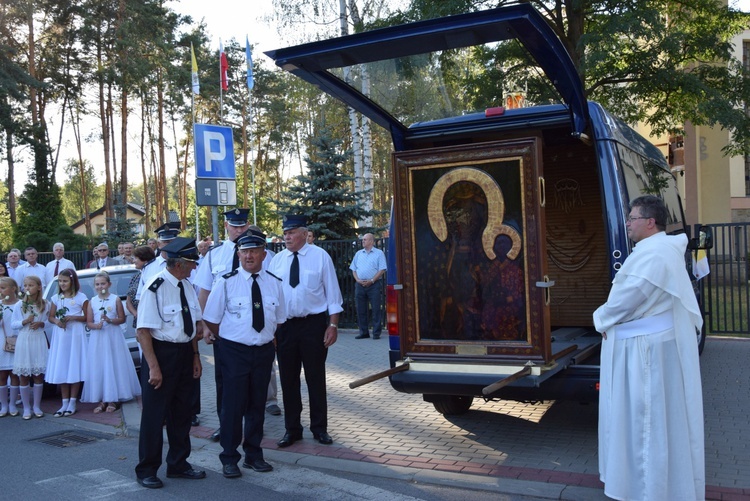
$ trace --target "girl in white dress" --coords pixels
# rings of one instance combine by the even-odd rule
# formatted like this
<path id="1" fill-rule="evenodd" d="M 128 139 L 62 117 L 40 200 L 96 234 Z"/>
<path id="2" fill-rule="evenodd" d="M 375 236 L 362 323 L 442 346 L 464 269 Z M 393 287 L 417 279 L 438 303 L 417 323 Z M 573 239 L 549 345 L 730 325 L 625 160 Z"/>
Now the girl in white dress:
<path id="1" fill-rule="evenodd" d="M 40 407 L 42 397 L 48 354 L 47 340 L 44 329 L 48 311 L 48 304 L 43 298 L 41 278 L 31 275 L 24 278 L 23 285 L 25 293 L 23 299 L 14 305 L 11 328 L 18 331 L 14 358 L 13 373 L 19 376 L 20 385 L 19 391 L 23 405 L 23 420 L 29 420 L 32 416 L 32 390 L 29 385 L 31 378 L 34 382 L 33 391 L 33 414 L 40 419 L 44 415 Z"/>
<path id="2" fill-rule="evenodd" d="M 54 417 L 69 416 L 75 414 L 81 383 L 85 378 L 86 371 L 88 340 L 85 330 L 86 312 L 88 301 L 86 295 L 79 291 L 80 285 L 76 272 L 71 269 L 65 269 L 58 274 L 59 293 L 50 300 L 49 322 L 54 325 L 45 378 L 47 382 L 59 385 L 62 396 L 62 406 L 54 413 Z"/>
<path id="3" fill-rule="evenodd" d="M 111 285 L 109 274 L 101 272 L 95 276 L 94 286 L 97 294 L 89 303 L 87 317 L 87 325 L 91 331 L 89 345 L 88 377 L 85 382 L 82 398 L 83 402 L 99 402 L 93 413 L 116 411 L 119 402 L 128 401 L 141 394 L 140 386 L 126 341 L 121 326 L 126 318 L 121 300 L 118 296 L 109 292 Z"/>
<path id="4" fill-rule="evenodd" d="M 18 286 L 14 279 L 6 276 L 0 278 L 0 297 L 2 301 L 0 305 L 0 329 L 4 335 L 0 342 L 0 374 L 0 408 L 0 417 L 11 416 L 18 416 L 16 402 L 19 392 L 19 377 L 12 373 L 14 352 L 5 351 L 5 338 L 17 338 L 17 331 L 12 328 L 13 305 L 17 302 Z M 10 387 L 7 386 L 8 377 L 10 377 Z"/>

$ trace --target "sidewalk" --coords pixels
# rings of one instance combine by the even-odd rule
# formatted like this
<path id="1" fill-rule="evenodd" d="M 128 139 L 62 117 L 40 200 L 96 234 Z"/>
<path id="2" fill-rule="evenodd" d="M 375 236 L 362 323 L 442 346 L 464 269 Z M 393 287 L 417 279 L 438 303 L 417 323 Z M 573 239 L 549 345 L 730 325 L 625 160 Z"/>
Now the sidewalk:
<path id="1" fill-rule="evenodd" d="M 330 447 L 317 444 L 307 429 L 302 441 L 282 451 L 275 443 L 285 433 L 283 416 L 266 415 L 264 446 L 266 459 L 305 466 L 449 485 L 549 499 L 594 500 L 605 499 L 598 477 L 597 442 L 597 410 L 595 405 L 581 405 L 572 402 L 529 404 L 475 400 L 470 411 L 462 416 L 444 417 L 418 395 L 401 394 L 393 390 L 386 378 L 354 390 L 348 388 L 348 382 L 388 368 L 388 340 L 354 339 L 356 331 L 342 330 L 338 341 L 329 352 L 327 369 L 328 381 L 329 431 L 335 442 Z M 750 371 L 742 371 L 750 354 L 750 340 L 709 338 L 702 359 L 706 424 L 707 499 L 720 500 L 750 499 L 750 422 Z M 219 425 L 215 405 L 212 348 L 200 343 L 203 364 L 201 425 L 192 429 L 194 450 L 219 454 L 220 446 L 207 439 Z M 92 414 L 93 404 L 81 404 L 73 418 L 122 428 L 122 433 L 136 435 L 141 417 L 139 403 L 124 403 L 122 410 L 112 414 Z M 303 426 L 308 424 L 306 391 L 303 383 Z M 45 412 L 55 410 L 57 402 L 46 402 Z"/>

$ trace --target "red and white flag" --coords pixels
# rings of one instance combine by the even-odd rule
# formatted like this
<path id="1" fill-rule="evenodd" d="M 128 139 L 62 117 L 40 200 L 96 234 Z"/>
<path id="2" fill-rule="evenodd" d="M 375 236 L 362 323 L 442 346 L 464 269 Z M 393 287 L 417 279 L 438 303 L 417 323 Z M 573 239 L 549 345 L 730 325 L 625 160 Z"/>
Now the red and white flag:
<path id="1" fill-rule="evenodd" d="M 222 41 L 220 39 L 220 71 L 221 89 L 225 91 L 228 90 L 228 74 L 227 76 L 228 68 L 228 63 L 226 55 L 224 49 Z"/>

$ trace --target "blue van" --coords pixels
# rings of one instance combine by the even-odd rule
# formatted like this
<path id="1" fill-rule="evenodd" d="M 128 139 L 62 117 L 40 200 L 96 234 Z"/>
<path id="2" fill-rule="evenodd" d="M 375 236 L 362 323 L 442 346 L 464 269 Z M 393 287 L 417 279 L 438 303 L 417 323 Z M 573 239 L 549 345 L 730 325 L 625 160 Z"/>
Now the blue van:
<path id="1" fill-rule="evenodd" d="M 420 394 L 442 414 L 465 413 L 475 397 L 531 401 L 568 399 L 597 401 L 601 336 L 593 330 L 592 312 L 606 300 L 613 278 L 632 248 L 625 229 L 630 200 L 647 193 L 662 196 L 672 216 L 666 231 L 673 233 L 688 231 L 675 179 L 661 151 L 595 102 L 587 101 L 581 81 L 568 53 L 542 16 L 529 3 L 397 26 L 266 52 L 278 66 L 311 83 L 386 129 L 392 137 L 393 209 L 390 236 L 387 306 L 391 369 L 354 383 L 353 387 L 387 375 L 396 391 Z M 473 66 L 467 63 L 469 51 L 515 40 L 529 53 L 530 71 L 543 71 L 560 96 L 560 103 L 519 107 L 524 93 L 507 92 L 499 106 L 477 111 L 460 109 L 459 93 L 471 92 Z M 710 235 L 704 235 L 705 248 L 710 246 Z M 695 333 L 701 346 L 705 333 Z M 490 72 L 476 72 L 479 79 Z"/>

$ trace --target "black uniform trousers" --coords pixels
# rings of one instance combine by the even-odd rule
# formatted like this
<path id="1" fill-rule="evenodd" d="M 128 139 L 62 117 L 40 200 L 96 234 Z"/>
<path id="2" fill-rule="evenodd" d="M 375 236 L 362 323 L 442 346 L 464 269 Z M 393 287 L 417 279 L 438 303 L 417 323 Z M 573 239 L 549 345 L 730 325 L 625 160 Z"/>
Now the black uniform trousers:
<path id="1" fill-rule="evenodd" d="M 221 366 L 223 380 L 222 401 L 220 413 L 220 422 L 221 434 L 220 443 L 223 449 L 219 456 L 222 463 L 236 465 L 241 457 L 237 450 L 241 441 L 247 462 L 263 458 L 262 444 L 266 397 L 275 353 L 273 341 L 260 346 L 250 346 L 225 339 L 214 345 L 214 350 L 219 352 L 218 362 Z"/>
<path id="2" fill-rule="evenodd" d="M 277 327 L 276 335 L 277 343 L 277 355 L 283 396 L 285 424 L 286 431 L 293 434 L 302 434 L 301 417 L 302 408 L 300 375 L 302 367 L 304 368 L 309 397 L 310 413 L 310 429 L 315 435 L 327 431 L 327 404 L 325 364 L 328 350 L 324 346 L 323 342 L 329 319 L 327 311 L 305 317 L 290 319 Z"/>
<path id="3" fill-rule="evenodd" d="M 138 478 L 154 477 L 162 463 L 163 443 L 163 425 L 166 419 L 167 436 L 169 447 L 166 459 L 168 473 L 180 473 L 191 468 L 187 460 L 191 450 L 190 433 L 192 417 L 192 397 L 194 389 L 193 366 L 194 353 L 192 343 L 172 343 L 153 339 L 153 347 L 163 378 L 161 388 L 155 389 L 149 382 L 150 372 L 146 359 L 142 358 L 141 373 L 142 401 L 142 410 L 139 441 L 139 462 L 135 469 Z"/>

